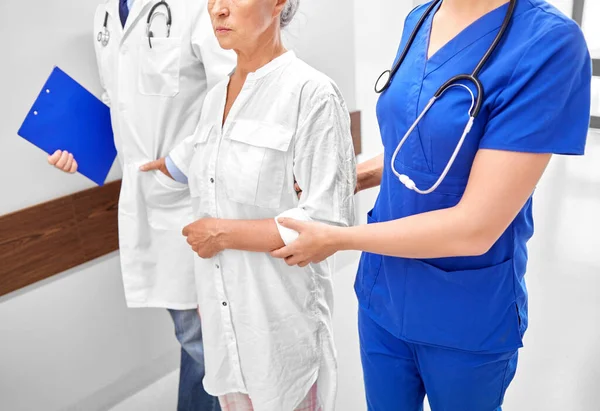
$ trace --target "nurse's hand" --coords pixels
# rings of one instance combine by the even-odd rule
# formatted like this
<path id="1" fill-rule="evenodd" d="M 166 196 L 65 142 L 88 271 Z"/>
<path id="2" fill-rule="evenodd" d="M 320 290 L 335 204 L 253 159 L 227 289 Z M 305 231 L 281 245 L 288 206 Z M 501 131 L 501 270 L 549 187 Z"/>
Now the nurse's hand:
<path id="1" fill-rule="evenodd" d="M 311 263 L 318 263 L 323 261 L 338 251 L 338 239 L 342 233 L 342 228 L 315 222 L 304 222 L 288 218 L 281 218 L 278 221 L 281 226 L 291 229 L 299 233 L 298 238 L 292 243 L 271 253 L 272 257 L 285 259 L 285 262 L 290 266 L 296 265 L 303 267 Z"/>
<path id="2" fill-rule="evenodd" d="M 166 166 L 166 162 L 164 157 L 145 164 L 140 167 L 140 170 L 144 172 L 152 171 L 157 170 L 161 172 L 171 179 L 173 179 Z"/>
<path id="3" fill-rule="evenodd" d="M 74 173 L 77 171 L 78 165 L 72 154 L 66 151 L 58 150 L 48 157 L 49 164 L 54 166 L 60 170 L 69 173 Z"/>
<path id="4" fill-rule="evenodd" d="M 219 220 L 214 218 L 205 218 L 196 221 L 183 229 L 183 235 L 187 238 L 187 242 L 198 256 L 204 259 L 208 259 L 213 257 L 220 252 L 224 250 L 223 249 L 220 239 Z"/>

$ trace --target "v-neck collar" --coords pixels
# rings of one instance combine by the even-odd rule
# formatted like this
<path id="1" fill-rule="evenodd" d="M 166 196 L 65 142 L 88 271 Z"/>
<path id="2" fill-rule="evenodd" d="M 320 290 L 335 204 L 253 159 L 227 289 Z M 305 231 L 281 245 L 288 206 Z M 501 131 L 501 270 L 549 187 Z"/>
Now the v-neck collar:
<path id="1" fill-rule="evenodd" d="M 222 135 L 227 131 L 232 120 L 229 120 L 236 115 L 243 106 L 245 102 L 247 91 L 252 88 L 259 79 L 263 78 L 269 74 L 290 63 L 296 59 L 296 55 L 294 51 L 289 50 L 258 69 L 254 72 L 248 73 L 241 90 L 236 99 L 233 103 L 227 116 L 223 123 L 223 119 L 227 98 L 229 84 L 231 77 L 235 72 L 235 67 L 231 73 L 227 81 L 223 81 L 222 84 L 215 87 L 224 87 L 221 94 L 220 111 L 220 116 L 219 125 Z"/>
<path id="2" fill-rule="evenodd" d="M 426 63 L 425 77 L 443 65 L 459 53 L 488 34 L 496 31 L 500 28 L 508 10 L 509 2 L 504 4 L 482 16 L 468 26 L 434 53 L 429 59 L 427 58 L 432 28 L 433 19 L 443 1 L 435 7 L 427 18 L 425 26 L 425 36 L 426 36 L 424 56 Z M 513 20 L 523 9 L 523 5 L 528 0 L 518 0 L 513 16 Z"/>

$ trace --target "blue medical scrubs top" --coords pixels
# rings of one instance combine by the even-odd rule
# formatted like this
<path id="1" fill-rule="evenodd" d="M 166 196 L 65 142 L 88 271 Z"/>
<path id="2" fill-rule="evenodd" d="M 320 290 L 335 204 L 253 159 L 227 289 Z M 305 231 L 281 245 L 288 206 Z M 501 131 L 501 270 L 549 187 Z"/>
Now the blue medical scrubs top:
<path id="1" fill-rule="evenodd" d="M 405 188 L 391 172 L 390 161 L 398 143 L 437 90 L 445 81 L 458 74 L 471 73 L 494 39 L 506 14 L 508 5 L 502 6 L 479 19 L 427 60 L 426 55 L 433 14 L 428 17 L 390 86 L 380 97 L 376 108 L 385 154 L 384 168 L 379 196 L 368 217 L 369 223 L 390 221 L 412 215 L 455 206 L 463 195 L 475 155 L 479 149 L 489 149 L 536 153 L 583 155 L 590 118 L 591 61 L 582 32 L 576 24 L 543 0 L 519 0 L 511 24 L 502 41 L 480 74 L 485 96 L 482 109 L 447 177 L 435 192 L 423 196 Z M 527 261 L 527 242 L 533 234 L 532 203 L 530 198 L 513 222 L 488 252 L 482 256 L 420 260 L 397 258 L 366 253 L 362 255 L 355 286 L 361 308 L 372 318 L 396 337 L 406 341 L 475 352 L 505 352 L 521 347 L 523 335 L 527 327 L 527 294 L 524 278 Z M 395 164 L 397 171 L 410 177 L 420 189 L 428 189 L 441 174 L 454 150 L 468 119 L 471 96 L 464 88 L 455 87 L 446 92 L 427 114 L 399 152 Z M 417 8 L 407 17 L 398 55 L 402 51 L 411 32 L 429 4 Z"/>

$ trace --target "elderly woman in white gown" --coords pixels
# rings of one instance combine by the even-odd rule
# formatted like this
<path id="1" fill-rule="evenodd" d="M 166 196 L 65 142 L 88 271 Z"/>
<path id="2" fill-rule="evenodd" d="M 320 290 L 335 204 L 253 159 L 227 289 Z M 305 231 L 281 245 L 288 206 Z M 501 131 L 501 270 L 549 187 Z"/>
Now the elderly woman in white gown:
<path id="1" fill-rule="evenodd" d="M 289 267 L 285 261 L 271 257 L 269 253 L 292 241 L 295 233 L 277 225 L 276 217 L 285 216 L 343 226 L 352 225 L 354 217 L 355 160 L 350 131 L 349 114 L 338 88 L 330 79 L 301 61 L 282 45 L 281 28 L 290 22 L 298 6 L 298 0 L 209 0 L 208 5 L 216 35 L 222 47 L 237 52 L 237 67 L 227 80 L 217 85 L 206 97 L 200 123 L 195 133 L 169 155 L 143 167 L 145 171 L 158 170 L 189 186 L 194 206 L 194 222 L 183 229 L 189 243 L 198 255 L 196 271 L 200 313 L 203 319 L 206 365 L 205 390 L 220 397 L 222 409 L 232 411 L 333 411 L 336 391 L 336 359 L 331 324 L 333 303 L 331 269 L 327 262 Z M 294 188 L 295 180 L 303 190 L 300 199 Z"/>

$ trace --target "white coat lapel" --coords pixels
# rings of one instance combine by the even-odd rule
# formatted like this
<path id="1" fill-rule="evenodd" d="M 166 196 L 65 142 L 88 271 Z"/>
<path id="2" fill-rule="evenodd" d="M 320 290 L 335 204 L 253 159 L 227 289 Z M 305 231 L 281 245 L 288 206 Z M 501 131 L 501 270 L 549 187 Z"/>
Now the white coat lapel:
<path id="1" fill-rule="evenodd" d="M 106 0 L 105 7 L 106 11 L 109 15 L 111 21 L 113 22 L 111 31 L 117 31 L 119 34 L 119 36 L 122 36 L 123 30 L 120 20 L 119 11 L 119 0 Z"/>

